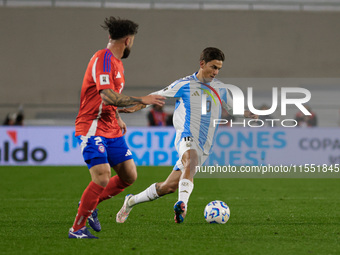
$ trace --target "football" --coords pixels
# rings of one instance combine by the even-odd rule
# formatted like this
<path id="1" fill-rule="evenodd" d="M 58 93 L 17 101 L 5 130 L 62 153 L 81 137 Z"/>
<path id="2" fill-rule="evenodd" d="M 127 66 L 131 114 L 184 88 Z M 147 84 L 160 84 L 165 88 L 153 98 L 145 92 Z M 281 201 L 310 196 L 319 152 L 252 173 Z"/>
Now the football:
<path id="1" fill-rule="evenodd" d="M 219 200 L 215 200 L 207 204 L 204 210 L 204 214 L 205 220 L 209 223 L 224 224 L 229 220 L 230 214 L 230 210 L 228 206 L 225 202 Z"/>

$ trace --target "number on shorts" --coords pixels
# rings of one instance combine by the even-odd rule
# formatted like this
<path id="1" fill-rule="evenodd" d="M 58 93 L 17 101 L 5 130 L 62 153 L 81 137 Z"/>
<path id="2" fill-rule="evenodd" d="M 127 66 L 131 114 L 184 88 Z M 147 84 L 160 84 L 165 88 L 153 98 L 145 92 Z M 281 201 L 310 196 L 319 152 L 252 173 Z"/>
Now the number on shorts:
<path id="1" fill-rule="evenodd" d="M 101 137 L 95 137 L 94 140 L 96 141 L 95 144 L 95 145 L 100 146 L 98 145 L 102 145 L 102 141 Z"/>

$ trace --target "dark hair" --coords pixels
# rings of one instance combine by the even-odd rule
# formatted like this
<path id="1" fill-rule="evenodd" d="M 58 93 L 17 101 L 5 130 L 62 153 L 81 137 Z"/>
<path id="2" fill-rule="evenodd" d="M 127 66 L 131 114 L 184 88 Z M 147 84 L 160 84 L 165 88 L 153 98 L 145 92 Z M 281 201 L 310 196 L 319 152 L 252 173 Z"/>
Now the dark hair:
<path id="1" fill-rule="evenodd" d="M 124 37 L 129 35 L 133 35 L 137 34 L 139 25 L 134 22 L 130 20 L 117 18 L 110 16 L 110 17 L 105 19 L 104 21 L 104 25 L 101 26 L 105 29 L 109 31 L 110 37 L 110 38 L 114 40 L 123 38 Z"/>
<path id="2" fill-rule="evenodd" d="M 203 50 L 200 56 L 200 61 L 204 60 L 207 63 L 213 60 L 218 60 L 223 61 L 225 60 L 225 56 L 223 52 L 217 48 L 212 47 L 208 47 Z"/>

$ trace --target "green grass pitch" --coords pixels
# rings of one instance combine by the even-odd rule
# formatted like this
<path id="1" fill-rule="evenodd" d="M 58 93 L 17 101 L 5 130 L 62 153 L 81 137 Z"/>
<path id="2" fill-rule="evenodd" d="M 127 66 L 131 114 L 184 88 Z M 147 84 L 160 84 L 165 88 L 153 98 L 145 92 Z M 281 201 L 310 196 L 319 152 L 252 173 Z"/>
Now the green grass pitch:
<path id="1" fill-rule="evenodd" d="M 133 185 L 117 196 L 98 205 L 99 215 L 103 230 L 99 233 L 91 231 L 101 239 L 95 240 L 82 240 L 68 239 L 67 235 L 75 216 L 79 199 L 90 178 L 87 167 L 9 167 L 1 166 L 0 171 L 0 254 L 195 254 L 340 254 L 340 190 L 339 179 L 195 179 L 195 186 L 189 203 L 187 216 L 183 224 L 175 224 L 173 220 L 173 205 L 177 200 L 177 193 L 171 194 L 150 203 L 145 203 L 135 207 L 126 223 L 122 224 L 115 223 L 115 215 L 122 205 L 125 195 L 129 193 L 138 193 L 153 183 L 164 179 L 171 172 L 171 167 L 138 167 L 139 178 Z M 216 199 L 223 200 L 230 206 L 231 214 L 229 222 L 223 225 L 206 224 L 203 215 L 205 204 Z"/>

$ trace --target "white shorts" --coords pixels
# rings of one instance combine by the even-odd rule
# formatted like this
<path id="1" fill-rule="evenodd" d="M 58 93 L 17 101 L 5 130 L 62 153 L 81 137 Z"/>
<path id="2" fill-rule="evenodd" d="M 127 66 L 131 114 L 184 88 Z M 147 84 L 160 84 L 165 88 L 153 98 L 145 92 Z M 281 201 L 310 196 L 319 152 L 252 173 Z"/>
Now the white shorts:
<path id="1" fill-rule="evenodd" d="M 198 157 L 198 166 L 200 166 L 205 162 L 209 155 L 205 154 L 198 144 L 190 137 L 186 137 L 181 139 L 178 146 L 177 145 L 177 150 L 179 157 L 179 158 L 174 167 L 173 170 L 183 170 L 184 168 L 183 164 L 182 163 L 182 157 L 183 155 L 186 151 L 191 149 L 196 150 Z"/>

